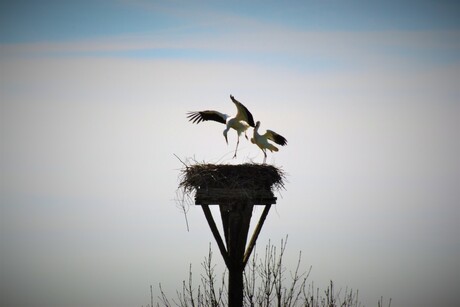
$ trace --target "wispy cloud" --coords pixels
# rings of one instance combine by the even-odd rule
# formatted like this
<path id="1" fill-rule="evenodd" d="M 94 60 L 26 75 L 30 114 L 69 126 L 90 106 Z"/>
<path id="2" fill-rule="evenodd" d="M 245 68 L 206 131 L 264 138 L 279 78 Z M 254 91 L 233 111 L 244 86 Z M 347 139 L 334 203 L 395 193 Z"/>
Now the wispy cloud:
<path id="1" fill-rule="evenodd" d="M 460 31 L 444 31 L 364 32 L 324 32 L 302 31 L 266 25 L 268 26 L 248 30 L 237 27 L 227 31 L 225 35 L 218 33 L 196 33 L 191 37 L 182 32 L 166 35 L 162 32 L 145 35 L 127 35 L 87 40 L 79 40 L 68 42 L 50 42 L 15 44 L 0 44 L 1 57 L 32 56 L 112 56 L 132 57 L 145 56 L 155 58 L 178 58 L 194 60 L 218 59 L 234 61 L 258 62 L 265 61 L 264 64 L 279 65 L 315 69 L 316 66 L 357 69 L 361 66 L 371 64 L 385 67 L 392 64 L 406 66 L 412 64 L 425 65 L 460 62 Z"/>
<path id="2" fill-rule="evenodd" d="M 358 70 L 363 67 L 376 66 L 386 67 L 397 66 L 451 64 L 459 61 L 460 47 L 460 30 L 371 30 L 367 29 L 351 30 L 312 29 L 304 24 L 281 22 L 279 18 L 283 17 L 284 22 L 293 11 L 277 8 L 280 12 L 278 18 L 270 18 L 274 13 L 266 8 L 262 8 L 263 14 L 248 14 L 245 10 L 253 10 L 255 5 L 244 5 L 240 7 L 212 4 L 206 6 L 191 4 L 184 2 L 168 2 L 164 3 L 141 1 L 119 1 L 118 8 L 142 13 L 142 18 L 162 16 L 162 21 L 140 32 L 110 33 L 89 39 L 70 38 L 66 41 L 56 41 L 46 40 L 34 43 L 10 44 L 0 44 L 0 53 L 1 57 L 56 56 L 79 57 L 83 56 L 139 58 L 172 58 L 186 60 L 241 62 L 259 65 L 284 67 L 299 70 L 338 70 L 349 69 Z M 300 10 L 307 9 L 302 6 Z"/>

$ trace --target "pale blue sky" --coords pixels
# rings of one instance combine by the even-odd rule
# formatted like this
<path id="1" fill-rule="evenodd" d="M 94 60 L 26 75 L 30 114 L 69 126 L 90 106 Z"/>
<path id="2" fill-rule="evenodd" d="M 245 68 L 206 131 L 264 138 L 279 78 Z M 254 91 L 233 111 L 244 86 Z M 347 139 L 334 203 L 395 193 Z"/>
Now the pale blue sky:
<path id="1" fill-rule="evenodd" d="M 271 129 L 288 138 L 288 145 L 266 160 L 284 169 L 288 174 L 286 188 L 267 220 L 259 240 L 261 246 L 289 235 L 286 264 L 294 267 L 298 251 L 302 250 L 305 268 L 312 266 L 311 282 L 324 289 L 332 279 L 338 288 L 357 288 L 363 304 L 374 307 L 380 296 L 393 299 L 392 306 L 457 306 L 459 302 L 456 292 L 460 283 L 460 241 L 459 237 L 460 199 L 460 7 L 454 1 L 371 1 L 233 2 L 67 1 L 4 1 L 0 3 L 0 189 L 0 306 L 140 306 L 149 303 L 149 285 L 161 283 L 171 296 L 179 289 L 191 262 L 197 274 L 211 241 L 219 268 L 223 267 L 217 248 L 200 209 L 192 206 L 189 211 L 190 233 L 175 202 L 180 162 L 173 156 L 215 163 L 262 162 L 263 154 L 253 145 L 242 138 L 238 159 L 232 160 L 236 136 L 229 133 L 229 146 L 225 145 L 220 123 L 190 124 L 184 115 L 189 110 L 214 109 L 231 114 L 235 109 L 228 96 L 232 94 L 249 108 L 264 129 Z"/>
<path id="2" fill-rule="evenodd" d="M 50 1 L 44 2 L 22 1 L 2 1 L 1 20 L 2 24 L 1 37 L 2 42 L 59 41 L 90 38 L 113 35 L 148 33 L 181 29 L 181 32 L 194 33 L 198 32 L 218 34 L 215 28 L 208 27 L 207 20 L 201 18 L 209 14 L 222 15 L 306 30 L 324 31 L 339 30 L 365 31 L 370 30 L 443 30 L 457 29 L 460 24 L 458 17 L 458 4 L 454 1 L 319 1 L 290 1 L 289 5 L 281 5 L 276 1 L 235 1 L 228 3 L 221 1 L 204 1 L 190 2 L 172 1 L 168 2 L 148 1 Z"/>

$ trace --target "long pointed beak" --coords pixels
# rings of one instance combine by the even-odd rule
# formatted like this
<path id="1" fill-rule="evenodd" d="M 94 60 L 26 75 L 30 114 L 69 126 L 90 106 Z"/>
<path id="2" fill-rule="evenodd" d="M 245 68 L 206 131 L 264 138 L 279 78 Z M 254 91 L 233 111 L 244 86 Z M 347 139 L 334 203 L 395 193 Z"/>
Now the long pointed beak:
<path id="1" fill-rule="evenodd" d="M 228 145 L 228 140 L 226 135 L 224 135 L 227 145 Z"/>

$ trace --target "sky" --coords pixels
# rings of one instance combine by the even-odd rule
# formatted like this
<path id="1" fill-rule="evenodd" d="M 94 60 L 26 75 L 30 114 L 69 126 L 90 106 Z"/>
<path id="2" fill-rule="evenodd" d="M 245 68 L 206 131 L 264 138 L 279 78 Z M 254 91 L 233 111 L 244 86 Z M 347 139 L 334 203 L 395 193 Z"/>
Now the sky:
<path id="1" fill-rule="evenodd" d="M 190 263 L 196 277 L 211 244 L 217 268 L 223 269 L 223 262 L 200 207 L 187 206 L 189 231 L 178 204 L 181 161 L 234 164 L 263 161 L 263 153 L 242 137 L 237 159 L 232 159 L 237 134 L 231 131 L 228 146 L 222 134 L 225 126 L 211 121 L 195 125 L 187 121 L 186 112 L 210 109 L 233 115 L 236 110 L 228 95 L 232 94 L 244 104 L 261 123 L 261 130 L 273 129 L 287 139 L 289 144 L 267 158 L 267 162 L 286 171 L 286 189 L 277 193 L 278 202 L 268 216 L 258 241 L 257 253 L 261 254 L 269 240 L 276 244 L 288 235 L 285 265 L 293 271 L 300 250 L 304 269 L 312 268 L 309 279 L 322 290 L 333 280 L 337 289 L 356 289 L 364 306 L 376 306 L 381 296 L 393 306 L 459 306 L 460 274 L 460 5 L 454 1 L 151 1 L 0 1 L 0 306 L 146 306 L 150 301 L 150 284 L 157 298 L 159 282 L 171 298 L 187 278 Z"/>

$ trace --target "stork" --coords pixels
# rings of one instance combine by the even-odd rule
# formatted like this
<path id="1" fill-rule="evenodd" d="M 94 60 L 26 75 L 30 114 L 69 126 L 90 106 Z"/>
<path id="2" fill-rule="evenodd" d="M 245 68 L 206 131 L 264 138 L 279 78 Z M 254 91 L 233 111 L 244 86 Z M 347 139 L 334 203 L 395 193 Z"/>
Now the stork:
<path id="1" fill-rule="evenodd" d="M 251 138 L 251 142 L 259 147 L 263 151 L 264 155 L 264 165 L 266 162 L 267 155 L 266 151 L 267 149 L 273 152 L 273 151 L 277 152 L 279 149 L 274 145 L 268 142 L 270 140 L 282 146 L 287 145 L 287 140 L 282 136 L 271 130 L 267 130 L 263 135 L 259 134 L 258 130 L 260 126 L 260 121 L 257 121 L 256 125 L 253 131 L 253 138 Z"/>
<path id="2" fill-rule="evenodd" d="M 233 158 L 236 158 L 240 135 L 244 132 L 246 139 L 248 139 L 246 134 L 246 130 L 250 127 L 255 127 L 253 117 L 249 110 L 241 103 L 235 99 L 232 95 L 229 96 L 237 108 L 237 114 L 232 117 L 226 114 L 217 111 L 211 110 L 200 111 L 192 112 L 187 112 L 187 118 L 192 122 L 197 124 L 203 121 L 211 120 L 222 123 L 226 125 L 226 127 L 223 132 L 227 145 L 228 141 L 227 135 L 229 130 L 233 129 L 237 131 L 238 137 L 237 143 L 235 151 Z"/>

